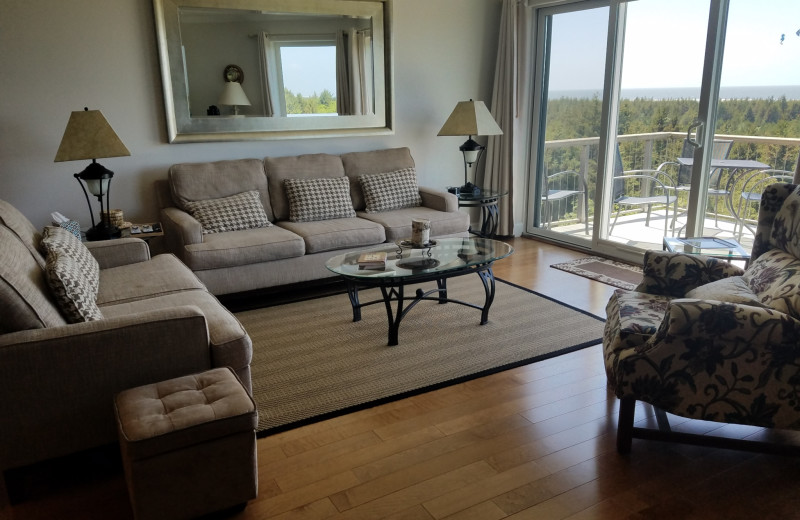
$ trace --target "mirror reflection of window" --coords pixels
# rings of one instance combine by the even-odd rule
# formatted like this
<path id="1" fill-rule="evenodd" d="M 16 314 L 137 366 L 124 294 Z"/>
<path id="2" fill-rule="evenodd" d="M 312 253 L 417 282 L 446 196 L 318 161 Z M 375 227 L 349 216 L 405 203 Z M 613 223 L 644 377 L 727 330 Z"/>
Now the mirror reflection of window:
<path id="1" fill-rule="evenodd" d="M 332 41 L 331 44 L 297 44 L 279 45 L 280 67 L 283 89 L 283 97 L 282 104 L 288 117 L 315 115 L 337 115 L 336 92 L 336 48 Z"/>

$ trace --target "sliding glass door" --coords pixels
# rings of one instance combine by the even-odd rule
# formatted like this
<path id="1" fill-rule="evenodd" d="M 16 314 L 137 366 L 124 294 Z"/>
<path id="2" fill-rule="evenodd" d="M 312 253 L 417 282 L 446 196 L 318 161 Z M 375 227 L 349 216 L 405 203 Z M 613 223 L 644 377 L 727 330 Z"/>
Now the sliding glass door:
<path id="1" fill-rule="evenodd" d="M 538 173 L 531 181 L 535 184 L 530 201 L 532 224 L 539 233 L 573 243 L 588 245 L 592 236 L 598 168 L 598 154 L 602 124 L 603 81 L 605 73 L 605 54 L 609 9 L 607 1 L 583 2 L 579 10 L 571 6 L 548 9 L 538 20 L 539 43 L 537 47 L 537 77 L 534 83 L 540 87 L 534 120 L 539 124 L 538 141 L 533 148 L 538 151 L 535 168 Z"/>
<path id="2" fill-rule="evenodd" d="M 582 2 L 537 10 L 537 51 L 533 134 L 527 232 L 621 257 L 638 255 L 641 250 L 662 247 L 662 237 L 710 235 L 741 238 L 746 244 L 756 206 L 741 183 L 763 169 L 789 171 L 798 152 L 800 98 L 797 62 L 800 37 L 787 28 L 775 29 L 775 21 L 800 18 L 800 3 L 778 0 L 758 3 L 747 0 L 614 0 L 610 2 Z"/>

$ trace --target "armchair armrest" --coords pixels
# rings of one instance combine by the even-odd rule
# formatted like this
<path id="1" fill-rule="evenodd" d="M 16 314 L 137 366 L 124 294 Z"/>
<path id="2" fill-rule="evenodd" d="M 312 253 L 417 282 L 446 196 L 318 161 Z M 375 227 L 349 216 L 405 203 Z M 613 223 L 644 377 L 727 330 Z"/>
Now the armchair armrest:
<path id="1" fill-rule="evenodd" d="M 800 372 L 797 344 L 800 333 L 800 322 L 788 315 L 769 308 L 707 300 L 675 299 L 669 304 L 664 321 L 656 334 L 641 347 L 620 361 L 625 365 L 617 370 L 623 386 L 616 388 L 618 395 L 629 393 L 671 413 L 700 419 L 781 428 L 797 428 L 797 382 Z"/>
<path id="2" fill-rule="evenodd" d="M 200 309 L 193 305 L 44 329 L 28 330 L 0 335 L 0 401 L 4 402 L 0 422 L 0 469 L 15 467 L 113 442 L 116 437 L 113 415 L 113 396 L 124 389 L 206 370 L 212 365 L 206 320 Z"/>
<path id="3" fill-rule="evenodd" d="M 137 238 L 121 238 L 123 239 L 108 240 L 84 243 L 98 262 L 101 269 L 104 269 L 146 261 L 150 259 L 150 252 L 149 247 L 145 241 Z"/>
<path id="4" fill-rule="evenodd" d="M 419 192 L 422 199 L 422 205 L 429 208 L 445 212 L 453 212 L 458 211 L 458 198 L 453 194 L 445 191 L 419 186 Z"/>
<path id="5" fill-rule="evenodd" d="M 161 221 L 168 250 L 183 260 L 185 246 L 203 242 L 202 227 L 200 223 L 188 213 L 176 207 L 167 207 L 161 209 Z"/>
<path id="6" fill-rule="evenodd" d="M 692 255 L 652 250 L 647 250 L 645 254 L 643 264 L 643 278 L 635 291 L 680 298 L 693 289 L 701 285 L 731 276 L 739 276 L 744 274 L 744 270 L 723 260 L 700 255 Z"/>

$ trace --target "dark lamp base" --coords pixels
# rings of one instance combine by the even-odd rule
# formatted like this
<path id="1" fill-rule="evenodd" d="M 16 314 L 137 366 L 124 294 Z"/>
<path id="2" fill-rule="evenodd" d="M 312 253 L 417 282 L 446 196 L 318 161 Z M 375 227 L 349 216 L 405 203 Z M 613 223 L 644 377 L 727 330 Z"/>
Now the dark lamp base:
<path id="1" fill-rule="evenodd" d="M 87 230 L 86 235 L 87 241 L 97 241 L 113 239 L 121 237 L 121 230 L 115 226 L 98 225 Z"/>

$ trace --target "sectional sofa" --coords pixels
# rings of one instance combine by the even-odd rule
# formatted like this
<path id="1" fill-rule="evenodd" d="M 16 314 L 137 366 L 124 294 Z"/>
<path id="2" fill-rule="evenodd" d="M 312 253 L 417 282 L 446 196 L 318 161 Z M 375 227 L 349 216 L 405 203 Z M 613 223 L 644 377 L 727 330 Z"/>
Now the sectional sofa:
<path id="1" fill-rule="evenodd" d="M 113 395 L 125 389 L 224 366 L 232 367 L 249 391 L 252 341 L 236 317 L 230 313 L 174 255 L 164 254 L 151 257 L 147 243 L 136 238 L 84 243 L 62 228 L 52 227 L 40 232 L 13 205 L 0 200 L 0 403 L 0 471 L 115 442 L 117 434 L 113 411 Z"/>
<path id="2" fill-rule="evenodd" d="M 414 161 L 407 147 L 337 155 L 319 154 L 172 165 L 166 180 L 158 181 L 156 186 L 167 248 L 185 263 L 214 295 L 222 295 L 326 278 L 334 275 L 325 268 L 325 261 L 337 254 L 410 237 L 412 218 L 425 218 L 431 220 L 431 237 L 468 236 L 469 216 L 458 209 L 457 197 L 445 191 L 417 186 Z"/>

